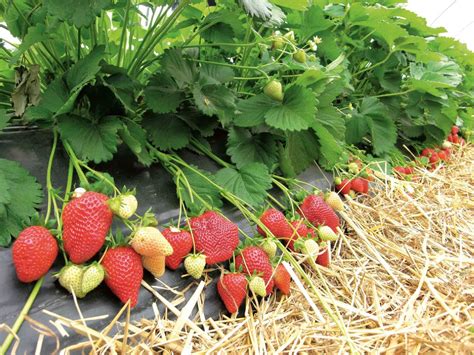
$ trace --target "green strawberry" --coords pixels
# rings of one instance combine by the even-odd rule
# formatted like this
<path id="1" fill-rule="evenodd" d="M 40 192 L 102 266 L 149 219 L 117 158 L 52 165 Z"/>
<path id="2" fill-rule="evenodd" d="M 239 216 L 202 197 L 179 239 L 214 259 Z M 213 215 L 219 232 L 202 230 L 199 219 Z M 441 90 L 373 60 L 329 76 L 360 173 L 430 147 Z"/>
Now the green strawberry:
<path id="1" fill-rule="evenodd" d="M 325 196 L 325 202 L 332 208 L 336 211 L 343 211 L 344 209 L 344 204 L 340 197 L 336 192 L 332 191 Z"/>
<path id="2" fill-rule="evenodd" d="M 358 174 L 359 172 L 359 166 L 355 163 L 353 162 L 348 165 L 348 171 L 353 174 Z"/>
<path id="3" fill-rule="evenodd" d="M 271 239 L 269 238 L 265 238 L 262 243 L 261 246 L 262 249 L 266 252 L 269 257 L 269 258 L 273 258 L 276 255 L 277 247 L 276 243 Z"/>
<path id="4" fill-rule="evenodd" d="M 298 62 L 301 63 L 305 63 L 306 61 L 306 52 L 304 50 L 300 49 L 293 54 L 293 59 Z"/>
<path id="5" fill-rule="evenodd" d="M 135 196 L 129 193 L 127 194 L 123 194 L 116 197 L 108 201 L 109 206 L 113 213 L 123 219 L 128 219 L 133 216 L 136 211 L 138 206 L 138 202 Z"/>
<path id="6" fill-rule="evenodd" d="M 318 229 L 318 234 L 321 240 L 326 241 L 333 241 L 337 239 L 339 237 L 338 236 L 330 227 L 326 226 L 320 226 Z"/>
<path id="7" fill-rule="evenodd" d="M 280 36 L 277 37 L 276 36 L 272 43 L 272 49 L 277 49 L 275 50 L 281 49 L 283 48 L 285 43 L 284 42 L 283 38 Z"/>
<path id="8" fill-rule="evenodd" d="M 82 289 L 82 282 L 84 271 L 83 265 L 69 264 L 61 268 L 59 275 L 59 283 L 66 289 L 71 293 L 74 293 L 79 298 L 84 298 L 85 294 Z"/>
<path id="9" fill-rule="evenodd" d="M 84 271 L 82 277 L 82 281 L 81 285 L 82 291 L 84 295 L 88 293 L 98 287 L 102 282 L 104 280 L 105 274 L 104 268 L 99 263 L 94 263 L 87 267 Z"/>
<path id="10" fill-rule="evenodd" d="M 265 297 L 267 293 L 266 292 L 266 287 L 265 282 L 263 278 L 258 276 L 253 276 L 249 283 L 249 287 L 251 291 L 260 296 Z"/>
<path id="11" fill-rule="evenodd" d="M 319 251 L 319 247 L 317 242 L 312 238 L 301 238 L 296 241 L 294 246 L 296 251 L 299 251 L 305 255 L 310 256 L 308 257 L 314 258 L 318 255 Z"/>
<path id="12" fill-rule="evenodd" d="M 283 101 L 283 94 L 282 85 L 279 81 L 275 80 L 271 80 L 271 81 L 267 83 L 263 90 L 264 94 L 269 97 L 275 100 L 279 101 Z"/>
<path id="13" fill-rule="evenodd" d="M 203 254 L 190 254 L 185 258 L 184 263 L 185 268 L 189 275 L 191 275 L 193 278 L 198 279 L 202 276 L 206 263 L 206 256 Z"/>

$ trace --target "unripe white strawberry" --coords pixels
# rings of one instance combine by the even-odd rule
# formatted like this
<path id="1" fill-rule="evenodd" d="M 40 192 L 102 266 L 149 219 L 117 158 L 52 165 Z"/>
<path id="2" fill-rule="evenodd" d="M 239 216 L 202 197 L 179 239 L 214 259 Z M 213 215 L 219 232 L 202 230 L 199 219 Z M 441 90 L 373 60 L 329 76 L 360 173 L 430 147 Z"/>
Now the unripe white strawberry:
<path id="1" fill-rule="evenodd" d="M 344 209 L 344 204 L 340 197 L 336 192 L 332 191 L 326 195 L 325 200 L 328 205 L 336 211 L 343 211 Z"/>
<path id="2" fill-rule="evenodd" d="M 99 264 L 95 263 L 85 268 L 83 273 L 82 278 L 81 288 L 83 293 L 86 294 L 98 287 L 103 281 L 105 276 L 105 272 L 103 266 Z"/>
<path id="3" fill-rule="evenodd" d="M 448 149 L 452 148 L 452 146 L 451 142 L 447 141 L 444 141 L 442 145 L 443 150 L 444 149 Z"/>
<path id="4" fill-rule="evenodd" d="M 69 264 L 61 269 L 59 273 L 59 283 L 66 289 L 71 293 L 75 294 L 77 298 L 82 298 L 86 295 L 82 290 L 82 282 L 84 271 L 83 265 Z"/>
<path id="5" fill-rule="evenodd" d="M 265 238 L 261 245 L 261 247 L 267 254 L 270 258 L 272 258 L 276 255 L 277 247 L 276 243 L 271 239 L 269 238 Z"/>
<path id="6" fill-rule="evenodd" d="M 252 292 L 259 296 L 265 297 L 267 293 L 266 292 L 266 287 L 265 282 L 263 278 L 258 276 L 254 276 L 250 281 L 249 283 L 249 287 Z"/>
<path id="7" fill-rule="evenodd" d="M 113 199 L 109 200 L 109 206 L 114 213 L 115 214 L 123 219 L 128 219 L 133 216 L 136 211 L 138 206 L 138 202 L 135 196 L 131 194 L 123 194 Z"/>
<path id="8" fill-rule="evenodd" d="M 318 234 L 321 240 L 326 241 L 333 241 L 337 239 L 338 237 L 338 235 L 328 226 L 320 226 L 318 229 Z"/>
<path id="9" fill-rule="evenodd" d="M 185 258 L 184 263 L 185 268 L 188 274 L 192 276 L 193 278 L 198 279 L 202 276 L 206 263 L 206 256 L 202 254 L 190 254 Z"/>

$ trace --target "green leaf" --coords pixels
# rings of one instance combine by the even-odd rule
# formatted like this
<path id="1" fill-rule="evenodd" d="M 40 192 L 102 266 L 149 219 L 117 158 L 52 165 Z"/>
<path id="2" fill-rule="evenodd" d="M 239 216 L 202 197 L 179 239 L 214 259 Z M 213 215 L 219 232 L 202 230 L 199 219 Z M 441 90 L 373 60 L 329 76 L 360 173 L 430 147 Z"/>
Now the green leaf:
<path id="1" fill-rule="evenodd" d="M 174 78 L 179 88 L 182 88 L 189 85 L 193 83 L 195 78 L 196 72 L 196 68 L 194 64 L 183 56 L 182 50 L 176 48 L 172 48 L 165 51 L 161 60 L 161 65 L 165 72 L 169 75 Z"/>
<path id="2" fill-rule="evenodd" d="M 142 123 L 143 126 L 147 131 L 153 144 L 160 149 L 166 150 L 183 148 L 188 145 L 191 135 L 191 131 L 188 125 L 179 118 L 179 116 L 171 114 L 156 114 L 154 115 L 148 114 Z"/>
<path id="3" fill-rule="evenodd" d="M 140 85 L 125 73 L 114 73 L 103 80 L 104 85 L 110 89 L 126 110 L 132 112 L 136 112 L 135 92 L 140 88 Z"/>
<path id="4" fill-rule="evenodd" d="M 199 76 L 201 85 L 205 85 L 220 84 L 225 83 L 231 81 L 234 77 L 234 71 L 229 67 L 204 63 L 203 63 L 200 68 Z"/>
<path id="5" fill-rule="evenodd" d="M 304 11 L 307 9 L 308 5 L 308 0 L 271 0 L 272 3 L 276 5 L 299 11 Z"/>
<path id="6" fill-rule="evenodd" d="M 285 146 L 280 146 L 280 168 L 285 175 L 289 177 L 294 177 L 310 166 L 319 156 L 319 144 L 315 133 L 312 129 L 306 131 L 288 133 Z"/>
<path id="7" fill-rule="evenodd" d="M 392 47 L 396 39 L 407 36 L 408 32 L 394 21 L 392 20 L 393 10 L 385 7 L 373 7 L 367 6 L 362 3 L 353 3 L 350 8 L 349 17 L 352 23 L 359 26 L 366 27 L 373 31 L 373 35 L 383 40 Z"/>
<path id="8" fill-rule="evenodd" d="M 118 137 L 118 131 L 122 126 L 122 122 L 116 117 L 104 117 L 98 122 L 93 122 L 85 118 L 75 115 L 63 115 L 58 118 L 58 124 L 59 130 L 63 139 L 69 142 L 76 153 L 81 159 L 90 160 L 96 163 L 112 160 L 113 154 L 117 152 L 117 147 L 119 142 Z"/>
<path id="9" fill-rule="evenodd" d="M 112 5 L 112 0 L 45 0 L 44 4 L 50 14 L 70 23 L 79 28 L 89 26 L 94 21 L 96 16 L 100 15 L 102 10 Z"/>
<path id="10" fill-rule="evenodd" d="M 279 129 L 291 131 L 298 131 L 306 129 L 311 125 L 314 120 L 316 110 L 315 103 L 315 98 L 311 90 L 302 87 L 297 85 L 294 85 L 285 91 L 283 103 L 273 107 L 265 114 L 265 121 L 268 125 Z"/>
<path id="11" fill-rule="evenodd" d="M 252 127 L 256 126 L 265 122 L 265 114 L 273 107 L 277 106 L 277 101 L 273 100 L 264 94 L 260 94 L 252 97 L 248 99 L 239 101 L 237 107 L 237 113 L 234 118 L 234 125 L 241 127 Z"/>
<path id="12" fill-rule="evenodd" d="M 266 191 L 272 187 L 272 180 L 267 168 L 264 164 L 252 162 L 242 166 L 241 168 L 237 170 L 232 168 L 223 168 L 216 173 L 216 182 L 225 189 L 246 202 L 252 206 L 257 207 L 262 204 L 263 204 L 266 198 Z"/>
<path id="13" fill-rule="evenodd" d="M 349 143 L 357 143 L 361 142 L 364 135 L 369 133 L 371 137 L 373 150 L 376 155 L 381 155 L 390 151 L 394 148 L 397 138 L 397 129 L 393 120 L 387 107 L 376 98 L 369 97 L 363 99 L 359 112 L 354 114 L 352 119 L 348 123 L 346 132 L 346 138 Z"/>
<path id="14" fill-rule="evenodd" d="M 220 190 L 212 183 L 216 181 L 213 175 L 192 165 L 192 169 L 186 167 L 182 169 L 183 174 L 174 174 L 174 180 L 176 185 L 178 198 L 182 198 L 186 206 L 193 214 L 197 214 L 204 209 L 217 209 L 221 208 L 223 204 L 220 195 Z M 190 189 L 195 192 L 190 194 Z"/>
<path id="15" fill-rule="evenodd" d="M 23 39 L 17 51 L 16 51 L 11 59 L 11 63 L 16 63 L 27 50 L 37 43 L 45 41 L 49 39 L 48 32 L 45 25 L 40 23 L 33 26 L 29 27 L 26 35 Z"/>
<path id="16" fill-rule="evenodd" d="M 146 131 L 139 125 L 131 120 L 127 120 L 124 125 L 119 131 L 120 137 L 123 141 L 137 157 L 140 162 L 145 166 L 149 166 L 152 164 L 153 160 L 145 144 L 147 140 Z"/>
<path id="17" fill-rule="evenodd" d="M 148 107 L 156 113 L 164 113 L 175 112 L 184 98 L 183 92 L 179 90 L 175 82 L 168 75 L 159 73 L 159 74 L 153 76 L 150 80 L 144 91 L 145 95 L 145 101 Z"/>
<path id="18" fill-rule="evenodd" d="M 272 134 L 266 133 L 253 134 L 248 130 L 240 128 L 232 128 L 229 132 L 227 153 L 231 158 L 232 162 L 239 168 L 251 162 L 256 162 L 264 164 L 271 170 L 272 166 L 278 159 L 276 142 L 274 137 Z"/>
<path id="19" fill-rule="evenodd" d="M 4 129 L 8 124 L 9 119 L 10 121 L 10 117 L 11 116 L 7 115 L 7 111 L 4 109 L 0 109 L 0 131 Z"/>
<path id="20" fill-rule="evenodd" d="M 231 108 L 235 108 L 235 102 L 236 98 L 231 90 L 223 86 L 219 85 L 207 85 L 202 87 L 198 85 L 195 85 L 192 91 L 194 100 L 199 110 L 205 114 L 209 116 L 215 115 L 221 110 L 225 110 Z"/>
<path id="21" fill-rule="evenodd" d="M 339 161 L 343 154 L 342 147 L 338 143 L 334 136 L 321 124 L 316 123 L 312 126 L 318 138 L 320 146 L 320 155 L 319 162 L 324 169 L 329 170 L 333 168 L 335 164 Z"/>
<path id="22" fill-rule="evenodd" d="M 447 97 L 444 91 L 438 89 L 457 87 L 462 81 L 462 73 L 460 67 L 455 62 L 448 60 L 443 60 L 438 62 L 430 62 L 425 65 L 421 64 L 410 63 L 410 73 L 411 77 L 408 82 L 408 87 L 415 90 L 426 92 L 438 97 L 445 98 Z"/>
<path id="23" fill-rule="evenodd" d="M 10 244 L 12 236 L 16 236 L 22 230 L 23 224 L 27 222 L 36 212 L 42 199 L 42 192 L 41 187 L 33 177 L 17 162 L 0 159 L 0 224 L 3 228 L 0 228 L 0 246 L 6 247 Z"/>
<path id="24" fill-rule="evenodd" d="M 312 5 L 308 10 L 304 12 L 300 27 L 298 31 L 302 40 L 306 40 L 315 35 L 323 31 L 328 29 L 334 25 L 333 22 L 326 18 L 323 9 L 317 5 Z"/>
<path id="25" fill-rule="evenodd" d="M 345 134 L 346 125 L 345 127 L 345 121 L 343 116 L 334 106 L 330 105 L 330 106 L 318 108 L 316 115 L 316 122 L 322 124 L 334 137 L 338 137 L 341 141 Z"/>
<path id="26" fill-rule="evenodd" d="M 346 133 L 345 137 L 348 144 L 356 144 L 362 141 L 363 138 L 369 133 L 369 129 L 366 117 L 363 115 L 355 112 L 346 124 Z"/>
<path id="27" fill-rule="evenodd" d="M 96 74 L 100 71 L 101 68 L 99 64 L 104 57 L 105 53 L 105 46 L 101 45 L 94 48 L 88 55 L 81 59 L 75 64 L 70 68 L 66 74 L 65 78 L 67 85 L 71 91 L 75 91 L 83 87 L 87 83 L 94 79 Z"/>

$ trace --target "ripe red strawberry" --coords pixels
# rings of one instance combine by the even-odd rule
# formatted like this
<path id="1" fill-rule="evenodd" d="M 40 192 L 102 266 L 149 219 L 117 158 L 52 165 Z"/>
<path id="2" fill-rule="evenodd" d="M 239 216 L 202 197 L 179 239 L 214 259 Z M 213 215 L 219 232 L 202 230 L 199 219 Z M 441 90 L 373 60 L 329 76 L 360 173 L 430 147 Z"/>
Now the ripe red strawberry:
<path id="1" fill-rule="evenodd" d="M 430 156 L 429 161 L 432 165 L 433 164 L 438 162 L 439 160 L 439 155 L 436 153 L 434 153 Z"/>
<path id="2" fill-rule="evenodd" d="M 430 148 L 426 148 L 422 151 L 421 155 L 426 157 L 430 157 L 434 152 L 434 150 Z"/>
<path id="3" fill-rule="evenodd" d="M 328 206 L 322 197 L 317 195 L 308 195 L 300 206 L 299 213 L 311 223 L 316 226 L 322 225 L 326 225 L 330 227 L 337 233 L 337 229 L 339 226 L 339 218 L 332 208 Z"/>
<path id="4" fill-rule="evenodd" d="M 358 177 L 353 179 L 351 185 L 353 191 L 360 193 L 364 193 L 365 187 L 363 180 L 363 179 Z"/>
<path id="5" fill-rule="evenodd" d="M 316 260 L 316 263 L 323 266 L 328 267 L 329 267 L 331 258 L 330 255 L 331 251 L 330 250 L 330 244 L 324 245 L 324 243 L 323 242 L 320 246 L 320 249 L 321 251 Z"/>
<path id="6" fill-rule="evenodd" d="M 171 227 L 172 228 L 167 228 L 161 232 L 171 245 L 173 249 L 173 254 L 166 257 L 166 266 L 171 269 L 174 270 L 178 268 L 187 254 L 189 254 L 193 247 L 193 242 L 191 234 L 185 230 L 181 230 L 177 228 Z"/>
<path id="7" fill-rule="evenodd" d="M 287 239 L 290 238 L 293 233 L 292 229 L 284 214 L 280 211 L 273 208 L 269 208 L 260 217 L 260 221 L 270 230 L 275 237 Z M 263 236 L 266 236 L 266 232 L 257 225 L 257 232 Z"/>
<path id="8" fill-rule="evenodd" d="M 414 168 L 412 166 L 409 166 L 405 167 L 405 170 L 406 174 L 411 175 L 414 173 Z"/>
<path id="9" fill-rule="evenodd" d="M 363 187 L 363 192 L 361 193 L 366 194 L 367 194 L 369 190 L 369 181 L 367 179 L 363 178 L 362 177 Z"/>
<path id="10" fill-rule="evenodd" d="M 130 305 L 132 308 L 137 304 L 140 287 L 143 276 L 143 269 L 141 257 L 139 254 L 134 251 L 132 247 L 122 246 L 108 249 L 103 258 L 102 263 L 106 273 L 105 283 L 117 297 L 125 304 L 130 299 Z"/>
<path id="11" fill-rule="evenodd" d="M 112 222 L 113 214 L 107 203 L 108 197 L 103 194 L 95 192 L 86 192 L 80 197 L 73 200 L 66 205 L 62 216 L 63 224 L 63 233 L 64 249 L 73 263 L 80 264 L 85 262 L 92 258 L 102 247 Z"/>
<path id="12" fill-rule="evenodd" d="M 245 298 L 247 294 L 247 287 L 248 283 L 246 278 L 244 274 L 238 273 L 229 273 L 221 276 L 217 284 L 218 293 L 224 304 L 229 313 L 233 313 L 237 312 L 240 306 Z"/>
<path id="13" fill-rule="evenodd" d="M 341 183 L 336 185 L 336 190 L 344 195 L 349 194 L 349 193 L 351 189 L 351 182 L 350 180 L 346 178 L 341 181 Z"/>
<path id="14" fill-rule="evenodd" d="M 13 262 L 18 279 L 23 282 L 30 282 L 38 280 L 48 272 L 55 260 L 58 254 L 58 247 L 56 239 L 52 236 L 48 229 L 41 226 L 32 226 L 23 230 L 19 235 L 13 244 L 12 249 Z"/>
<path id="15" fill-rule="evenodd" d="M 440 160 L 445 161 L 447 160 L 447 157 L 445 152 L 443 151 L 445 150 L 442 150 L 437 153 Z"/>
<path id="16" fill-rule="evenodd" d="M 451 157 L 451 150 L 448 148 L 447 148 L 443 149 L 443 150 L 446 156 L 446 157 L 448 161 Z"/>
<path id="17" fill-rule="evenodd" d="M 276 267 L 274 277 L 275 287 L 280 290 L 283 294 L 288 295 L 290 292 L 290 285 L 291 277 L 287 270 L 286 269 L 283 264 L 280 264 Z"/>
<path id="18" fill-rule="evenodd" d="M 453 135 L 452 142 L 452 143 L 457 144 L 458 144 L 460 140 L 458 135 Z"/>
<path id="19" fill-rule="evenodd" d="M 459 131 L 459 127 L 455 125 L 451 128 L 451 134 L 456 135 L 457 135 Z"/>
<path id="20" fill-rule="evenodd" d="M 190 223 L 195 242 L 196 251 L 203 253 L 206 257 L 206 263 L 209 265 L 225 261 L 232 257 L 234 251 L 239 243 L 238 230 L 238 226 L 219 214 L 213 211 L 208 211 L 197 217 L 191 218 Z"/>
<path id="21" fill-rule="evenodd" d="M 235 266 L 237 271 L 241 266 L 244 273 L 250 276 L 256 274 L 260 276 L 264 279 L 266 286 L 266 292 L 268 296 L 273 290 L 274 282 L 272 278 L 273 270 L 268 256 L 262 248 L 255 246 L 250 246 L 243 249 L 239 255 L 235 259 Z"/>
<path id="22" fill-rule="evenodd" d="M 397 166 L 393 168 L 394 171 L 398 173 L 398 174 L 403 176 L 404 175 L 406 174 L 406 168 L 401 166 Z"/>

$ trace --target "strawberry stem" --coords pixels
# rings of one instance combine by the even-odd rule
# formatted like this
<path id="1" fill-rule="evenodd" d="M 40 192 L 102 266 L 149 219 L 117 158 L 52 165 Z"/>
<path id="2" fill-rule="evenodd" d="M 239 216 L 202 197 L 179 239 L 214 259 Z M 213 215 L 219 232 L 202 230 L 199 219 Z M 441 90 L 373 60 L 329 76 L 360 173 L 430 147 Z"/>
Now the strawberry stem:
<path id="1" fill-rule="evenodd" d="M 41 277 L 36 283 L 25 304 L 19 315 L 16 320 L 11 330 L 7 337 L 3 343 L 0 349 L 0 355 L 4 355 L 8 350 L 15 336 L 19 330 L 23 322 L 25 317 L 28 313 L 32 306 L 35 300 L 44 281 L 44 277 Z"/>

